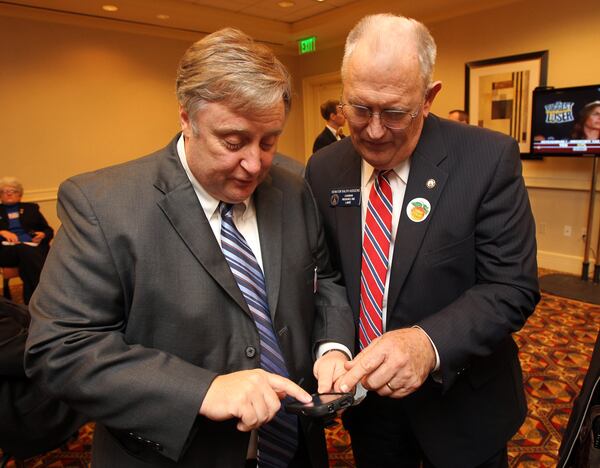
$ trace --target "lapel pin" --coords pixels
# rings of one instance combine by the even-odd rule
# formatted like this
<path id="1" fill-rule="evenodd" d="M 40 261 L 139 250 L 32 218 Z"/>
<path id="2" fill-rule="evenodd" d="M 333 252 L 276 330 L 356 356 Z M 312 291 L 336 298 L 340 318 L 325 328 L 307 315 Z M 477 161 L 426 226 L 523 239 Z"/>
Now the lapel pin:
<path id="1" fill-rule="evenodd" d="M 426 187 L 429 189 L 433 189 L 436 185 L 436 180 L 434 179 L 428 179 L 426 183 Z"/>
<path id="2" fill-rule="evenodd" d="M 415 198 L 407 204 L 406 213 L 410 220 L 416 223 L 419 223 L 425 220 L 428 216 L 431 210 L 431 206 L 429 201 L 423 198 Z"/>

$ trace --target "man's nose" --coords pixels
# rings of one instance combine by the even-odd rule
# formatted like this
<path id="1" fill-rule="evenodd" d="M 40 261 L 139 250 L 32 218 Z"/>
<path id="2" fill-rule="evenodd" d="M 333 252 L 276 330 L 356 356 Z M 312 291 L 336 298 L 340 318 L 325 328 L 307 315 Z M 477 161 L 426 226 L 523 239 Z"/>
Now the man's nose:
<path id="1" fill-rule="evenodd" d="M 367 128 L 367 134 L 370 139 L 378 139 L 382 138 L 385 133 L 386 127 L 381 123 L 381 118 L 379 113 L 373 113 L 368 123 Z"/>
<path id="2" fill-rule="evenodd" d="M 259 173 L 262 165 L 261 158 L 261 148 L 257 145 L 249 145 L 247 149 L 243 159 L 241 165 L 249 174 L 255 175 Z"/>

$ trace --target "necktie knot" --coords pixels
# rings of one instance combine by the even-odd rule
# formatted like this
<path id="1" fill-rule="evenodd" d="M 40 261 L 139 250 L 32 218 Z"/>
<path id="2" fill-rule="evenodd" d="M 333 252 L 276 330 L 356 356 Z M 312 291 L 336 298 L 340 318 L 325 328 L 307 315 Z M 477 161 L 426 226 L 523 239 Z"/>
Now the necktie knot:
<path id="1" fill-rule="evenodd" d="M 229 218 L 231 219 L 233 215 L 233 209 L 234 205 L 230 203 L 228 203 L 221 201 L 219 205 L 219 208 L 220 214 L 222 218 Z"/>
<path id="2" fill-rule="evenodd" d="M 392 170 L 394 169 L 389 169 L 387 170 L 380 170 L 376 172 L 376 175 L 378 179 L 384 178 L 389 184 L 390 178 L 390 177 L 394 171 Z"/>

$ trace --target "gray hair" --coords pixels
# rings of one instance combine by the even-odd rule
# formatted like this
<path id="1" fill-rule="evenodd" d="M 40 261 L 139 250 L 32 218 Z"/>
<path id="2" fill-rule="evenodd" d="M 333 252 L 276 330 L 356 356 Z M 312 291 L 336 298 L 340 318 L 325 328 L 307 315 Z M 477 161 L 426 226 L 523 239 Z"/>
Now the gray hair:
<path id="1" fill-rule="evenodd" d="M 0 191 L 7 187 L 17 190 L 22 196 L 23 192 L 23 187 L 21 183 L 18 179 L 14 177 L 7 176 L 5 177 L 0 178 Z"/>
<path id="2" fill-rule="evenodd" d="M 403 29 L 411 32 L 416 43 L 421 76 L 425 90 L 428 90 L 432 83 L 437 50 L 436 44 L 427 27 L 417 20 L 394 14 L 387 13 L 366 16 L 361 19 L 350 32 L 346 40 L 342 68 L 342 77 L 345 77 L 349 61 L 359 42 L 367 35 L 372 35 L 380 42 L 393 47 L 394 38 L 389 36 L 390 31 L 395 32 Z"/>
<path id="3" fill-rule="evenodd" d="M 194 43 L 185 53 L 180 62 L 177 73 L 176 90 L 179 103 L 191 118 L 206 103 L 222 102 L 239 112 L 254 112 L 269 109 L 283 100 L 286 116 L 291 106 L 291 79 L 288 72 L 269 47 L 255 42 L 252 38 L 241 31 L 231 28 L 226 28 L 215 32 Z"/>

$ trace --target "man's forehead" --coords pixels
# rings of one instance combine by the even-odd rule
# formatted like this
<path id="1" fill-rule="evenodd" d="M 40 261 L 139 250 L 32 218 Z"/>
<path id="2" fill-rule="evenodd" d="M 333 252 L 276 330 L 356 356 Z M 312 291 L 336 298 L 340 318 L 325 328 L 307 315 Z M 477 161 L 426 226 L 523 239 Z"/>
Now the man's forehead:
<path id="1" fill-rule="evenodd" d="M 208 119 L 217 128 L 224 128 L 242 131 L 253 125 L 266 125 L 274 127 L 282 126 L 285 119 L 285 112 L 283 102 L 264 107 L 236 106 L 230 103 L 223 102 L 209 104 L 201 107 L 198 111 L 198 118 L 202 120 Z"/>
<path id="2" fill-rule="evenodd" d="M 368 56 L 353 56 L 343 80 L 344 95 L 359 93 L 370 93 L 398 95 L 407 97 L 412 94 L 417 94 L 421 93 L 422 81 L 420 77 L 418 61 L 398 59 L 392 55 L 382 55 L 376 57 L 368 58 Z"/>
<path id="3" fill-rule="evenodd" d="M 378 73 L 395 73 L 418 72 L 420 66 L 418 51 L 416 45 L 413 41 L 406 40 L 398 43 L 388 43 L 387 46 L 383 46 L 380 41 L 374 41 L 366 40 L 358 43 L 354 51 L 349 58 L 348 64 L 351 73 L 371 73 L 375 71 Z"/>

